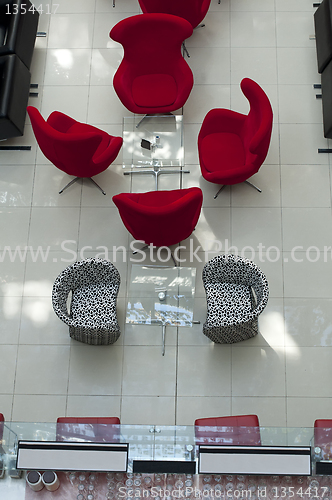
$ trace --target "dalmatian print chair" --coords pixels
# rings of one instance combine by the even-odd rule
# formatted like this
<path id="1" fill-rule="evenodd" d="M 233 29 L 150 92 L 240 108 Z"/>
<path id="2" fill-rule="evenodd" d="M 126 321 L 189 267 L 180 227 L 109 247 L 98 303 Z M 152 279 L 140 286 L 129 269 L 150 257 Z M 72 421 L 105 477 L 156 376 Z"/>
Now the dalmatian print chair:
<path id="1" fill-rule="evenodd" d="M 260 269 L 250 260 L 233 255 L 219 255 L 208 262 L 204 267 L 202 276 L 206 294 L 207 306 L 207 319 L 203 326 L 203 333 L 211 340 L 216 343 L 234 343 L 248 339 L 258 334 L 258 317 L 267 304 L 269 292 L 267 279 Z"/>
<path id="2" fill-rule="evenodd" d="M 104 344 L 112 344 L 121 336 L 117 317 L 116 304 L 120 283 L 120 273 L 110 261 L 92 258 L 73 263 L 62 271 L 55 281 L 52 293 L 52 302 L 54 311 L 61 320 L 69 326 L 69 333 L 71 338 L 84 343 L 97 345 Z M 67 302 L 70 292 L 71 296 L 70 312 L 68 313 Z"/>

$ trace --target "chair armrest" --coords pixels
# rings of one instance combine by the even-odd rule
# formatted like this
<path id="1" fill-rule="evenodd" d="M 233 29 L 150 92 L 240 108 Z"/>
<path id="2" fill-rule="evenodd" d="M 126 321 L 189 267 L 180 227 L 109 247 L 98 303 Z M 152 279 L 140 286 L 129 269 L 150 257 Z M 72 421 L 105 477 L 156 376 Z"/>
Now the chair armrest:
<path id="1" fill-rule="evenodd" d="M 68 325 L 72 325 L 72 318 L 69 312 L 68 313 L 67 302 L 68 296 L 72 288 L 70 280 L 66 281 L 66 270 L 58 276 L 53 286 L 52 293 L 52 303 L 54 311 L 59 318 Z"/>
<path id="2" fill-rule="evenodd" d="M 95 157 L 93 157 L 93 162 L 96 166 L 101 164 L 105 162 L 109 163 L 109 165 L 115 160 L 121 148 L 123 141 L 124 140 L 120 137 L 112 137 L 111 135 L 111 139 L 110 142 L 108 146 L 102 153 Z"/>

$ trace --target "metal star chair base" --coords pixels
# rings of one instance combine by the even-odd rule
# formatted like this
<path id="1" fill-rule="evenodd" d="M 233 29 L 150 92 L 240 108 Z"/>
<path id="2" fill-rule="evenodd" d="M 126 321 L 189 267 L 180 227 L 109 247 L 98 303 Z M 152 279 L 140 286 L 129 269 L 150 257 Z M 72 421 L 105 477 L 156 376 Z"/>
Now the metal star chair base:
<path id="1" fill-rule="evenodd" d="M 76 177 L 70 181 L 66 186 L 59 191 L 59 195 L 60 194 L 66 189 L 74 183 L 80 179 L 82 178 L 80 177 Z M 89 178 L 102 193 L 104 195 L 106 195 L 106 192 L 93 180 L 95 179 Z"/>
<path id="2" fill-rule="evenodd" d="M 170 254 L 173 261 L 175 267 L 179 267 L 177 265 L 177 263 L 174 256 L 172 251 L 170 249 Z M 150 247 L 149 246 L 147 243 L 146 245 L 142 246 L 140 250 L 140 251 L 145 250 Z M 138 250 L 136 250 L 131 253 L 134 255 L 138 253 Z"/>
<path id="3" fill-rule="evenodd" d="M 259 192 L 262 192 L 262 190 L 258 187 L 252 183 L 247 180 L 244 181 L 244 182 L 249 185 L 255 189 Z M 227 185 L 225 185 L 221 186 L 221 187 L 216 194 L 215 193 L 214 199 L 216 199 L 220 193 L 226 186 Z"/>
<path id="4" fill-rule="evenodd" d="M 187 57 L 190 58 L 190 55 L 188 50 L 185 44 L 185 42 L 183 42 L 182 45 L 183 50 Z M 205 24 L 204 23 L 200 24 L 193 29 L 196 30 L 197 28 L 201 28 L 205 27 Z"/>

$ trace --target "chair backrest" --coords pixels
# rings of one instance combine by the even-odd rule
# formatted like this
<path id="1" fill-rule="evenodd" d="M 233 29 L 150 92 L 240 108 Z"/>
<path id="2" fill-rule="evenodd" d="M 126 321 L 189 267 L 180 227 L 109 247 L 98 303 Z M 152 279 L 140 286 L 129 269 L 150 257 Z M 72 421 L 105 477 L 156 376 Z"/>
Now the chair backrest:
<path id="1" fill-rule="evenodd" d="M 205 287 L 214 283 L 230 283 L 242 285 L 246 285 L 253 288 L 257 299 L 257 305 L 255 309 L 256 315 L 260 313 L 264 308 L 268 300 L 269 291 L 268 282 L 264 274 L 255 263 L 247 259 L 231 254 L 227 254 L 223 255 L 218 255 L 205 264 L 202 275 L 203 283 Z"/>
<path id="2" fill-rule="evenodd" d="M 55 285 L 61 282 L 61 287 L 68 295 L 69 291 L 74 291 L 74 290 L 88 285 L 97 284 L 117 285 L 119 289 L 120 281 L 120 274 L 114 265 L 110 262 L 102 259 L 91 258 L 73 263 L 62 271 L 55 281 Z"/>
<path id="3" fill-rule="evenodd" d="M 211 0 L 138 0 L 143 13 L 163 13 L 175 15 L 183 18 L 190 22 L 194 29 L 202 20 L 203 20 L 210 6 Z"/>
<path id="4" fill-rule="evenodd" d="M 53 112 L 46 122 L 37 109 L 29 105 L 27 109 L 30 117 L 33 130 L 37 141 L 43 153 L 56 167 L 70 175 L 82 177 L 89 177 L 93 175 L 92 171 L 94 166 L 93 161 L 93 157 L 98 147 L 102 140 L 102 135 L 92 131 L 76 133 L 67 133 L 57 130 L 48 123 L 52 118 Z"/>
<path id="5" fill-rule="evenodd" d="M 196 444 L 206 444 L 210 443 L 214 444 L 237 445 L 260 445 L 261 443 L 259 424 L 259 420 L 257 415 L 241 415 L 237 416 L 212 417 L 197 419 L 195 421 L 195 436 Z"/>
<path id="6" fill-rule="evenodd" d="M 314 446 L 319 446 L 323 450 L 327 448 L 332 451 L 332 419 L 316 419 L 314 425 Z"/>
<path id="7" fill-rule="evenodd" d="M 81 440 L 93 442 L 119 442 L 120 438 L 120 419 L 117 417 L 60 417 L 57 419 L 56 432 L 56 441 L 74 441 Z"/>
<path id="8" fill-rule="evenodd" d="M 273 111 L 269 99 L 261 87 L 255 82 L 248 78 L 244 78 L 241 83 L 241 88 L 244 94 L 247 98 L 250 104 L 250 111 L 245 121 L 242 138 L 246 150 L 247 158 L 247 163 L 253 162 L 259 168 L 264 161 L 268 152 L 271 137 L 273 120 Z"/>
<path id="9" fill-rule="evenodd" d="M 124 48 L 124 57 L 121 64 L 129 63 L 136 76 L 157 73 L 165 73 L 172 74 L 176 66 L 179 62 L 187 64 L 184 60 L 182 55 L 181 48 L 183 41 L 192 34 L 192 27 L 189 22 L 182 18 L 167 14 L 155 14 L 155 13 L 132 16 L 122 20 L 113 27 L 110 33 L 110 37 L 114 40 L 122 44 Z"/>
<path id="10" fill-rule="evenodd" d="M 200 214 L 203 196 L 201 190 L 195 187 L 187 189 L 167 191 L 156 191 L 145 193 L 124 193 L 114 196 L 113 200 L 118 208 L 122 221 L 128 230 L 136 240 L 142 240 L 149 245 L 151 243 L 157 246 L 169 246 L 178 243 L 190 236 L 196 225 Z"/>

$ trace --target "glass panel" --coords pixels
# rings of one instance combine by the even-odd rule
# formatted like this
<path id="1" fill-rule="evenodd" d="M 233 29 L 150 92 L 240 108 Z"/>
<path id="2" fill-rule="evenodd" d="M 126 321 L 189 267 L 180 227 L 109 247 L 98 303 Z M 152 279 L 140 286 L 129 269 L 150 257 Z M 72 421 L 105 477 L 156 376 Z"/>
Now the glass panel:
<path id="1" fill-rule="evenodd" d="M 190 426 L 155 426 L 155 460 L 163 460 L 167 459 L 172 460 L 192 460 L 193 457 L 192 453 L 194 449 L 194 427 Z"/>
<path id="2" fill-rule="evenodd" d="M 160 116 L 146 116 L 140 124 L 138 123 L 142 120 L 141 116 L 124 117 L 123 122 L 123 168 L 129 168 L 152 167 L 157 166 L 161 167 L 166 166 L 182 166 L 184 153 L 183 150 L 182 125 L 182 115 Z"/>
<path id="3" fill-rule="evenodd" d="M 86 493 L 90 483 L 95 485 L 96 491 L 103 498 L 116 498 L 115 493 L 120 486 L 127 489 L 137 486 L 137 490 L 146 485 L 166 487 L 185 491 L 185 486 L 192 486 L 202 492 L 212 489 L 225 492 L 225 499 L 228 490 L 247 490 L 257 495 L 260 488 L 262 497 L 274 498 L 287 488 L 291 492 L 301 488 L 311 488 L 311 498 L 330 498 L 330 483 L 332 475 L 315 475 L 315 463 L 325 458 L 315 452 L 321 442 L 317 441 L 323 436 L 323 444 L 330 448 L 329 436 L 332 436 L 331 429 L 323 429 L 318 437 L 313 428 L 234 427 L 209 427 L 138 425 L 74 424 L 67 437 L 65 432 L 71 429 L 61 429 L 54 423 L 27 423 L 5 422 L 2 441 L 3 460 L 6 470 L 0 482 L 0 499 L 19 500 L 39 498 L 47 500 L 49 493 L 45 488 L 36 494 L 26 485 L 25 472 L 15 480 L 15 464 L 17 443 L 19 439 L 42 441 L 52 441 L 65 439 L 91 442 L 95 439 L 108 440 L 111 435 L 121 442 L 129 444 L 128 474 L 110 473 L 95 473 L 95 482 L 90 481 L 90 472 L 80 473 L 57 472 L 61 484 L 58 494 L 64 498 L 76 498 L 79 493 L 79 485 Z M 198 443 L 202 435 L 208 437 L 209 443 L 218 442 L 223 438 L 225 444 L 232 444 L 232 436 L 238 439 L 240 435 L 255 437 L 258 431 L 262 446 L 312 446 L 313 477 L 297 476 L 232 476 L 223 474 L 186 476 L 182 474 L 132 474 L 133 460 L 164 460 L 181 461 L 198 460 Z M 93 433 L 86 431 L 89 425 L 93 426 Z M 267 495 L 263 495 L 266 488 Z M 330 458 L 326 455 L 325 460 Z"/>
<path id="4" fill-rule="evenodd" d="M 175 326 L 192 326 L 193 317 L 195 282 L 196 272 L 196 268 L 144 266 L 133 265 L 132 267 L 127 310 L 126 322 L 134 324 L 150 324 L 155 322 Z"/>

